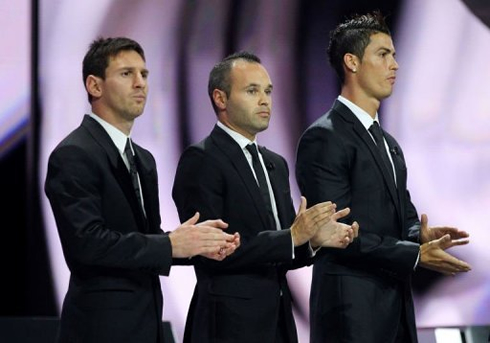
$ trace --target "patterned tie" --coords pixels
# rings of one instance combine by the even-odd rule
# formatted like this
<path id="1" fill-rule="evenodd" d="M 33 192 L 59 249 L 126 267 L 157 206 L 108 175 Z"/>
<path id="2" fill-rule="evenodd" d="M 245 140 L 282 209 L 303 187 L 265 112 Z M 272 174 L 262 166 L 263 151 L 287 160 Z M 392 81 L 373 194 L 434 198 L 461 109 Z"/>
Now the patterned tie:
<path id="1" fill-rule="evenodd" d="M 393 181 L 395 181 L 394 176 L 392 164 L 390 160 L 389 159 L 385 145 L 382 131 L 377 121 L 374 121 L 374 122 L 369 129 L 369 131 L 373 136 L 377 146 L 382 159 Z"/>
<path id="2" fill-rule="evenodd" d="M 135 159 L 130 146 L 130 140 L 128 137 L 127 142 L 124 151 L 125 154 L 129 164 L 129 171 L 135 194 L 143 212 L 146 215 L 144 210 L 142 198 L 142 195 L 139 184 L 137 167 L 136 164 Z"/>
<path id="3" fill-rule="evenodd" d="M 275 221 L 272 209 L 270 194 L 265 175 L 262 165 L 259 158 L 258 153 L 257 147 L 254 143 L 246 146 L 246 148 L 250 153 L 252 157 L 252 163 L 259 186 L 260 191 L 262 196 L 267 210 L 269 222 L 271 229 L 276 229 Z"/>

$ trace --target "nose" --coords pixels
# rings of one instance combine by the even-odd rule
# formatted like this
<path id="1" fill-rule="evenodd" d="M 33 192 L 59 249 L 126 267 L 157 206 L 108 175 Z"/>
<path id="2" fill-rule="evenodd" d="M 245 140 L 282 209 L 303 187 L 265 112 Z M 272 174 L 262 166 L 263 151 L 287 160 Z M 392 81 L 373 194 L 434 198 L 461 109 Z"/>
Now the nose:
<path id="1" fill-rule="evenodd" d="M 134 84 L 135 88 L 143 88 L 146 86 L 147 82 L 146 77 L 141 73 L 135 73 L 135 77 Z"/>
<path id="2" fill-rule="evenodd" d="M 397 70 L 399 69 L 399 65 L 395 58 L 393 58 L 392 67 L 392 69 Z"/>
<path id="3" fill-rule="evenodd" d="M 267 92 L 264 91 L 260 92 L 259 104 L 262 105 L 269 105 L 271 101 L 271 97 L 270 93 L 265 93 Z"/>

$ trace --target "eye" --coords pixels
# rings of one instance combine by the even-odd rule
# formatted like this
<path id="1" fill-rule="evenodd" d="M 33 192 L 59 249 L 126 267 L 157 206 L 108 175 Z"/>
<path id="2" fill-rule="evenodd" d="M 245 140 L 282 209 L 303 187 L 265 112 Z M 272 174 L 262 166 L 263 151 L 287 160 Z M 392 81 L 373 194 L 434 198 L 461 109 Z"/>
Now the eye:
<path id="1" fill-rule="evenodd" d="M 131 71 L 124 71 L 120 74 L 124 77 L 126 77 L 131 75 Z"/>
<path id="2" fill-rule="evenodd" d="M 141 74 L 143 79 L 145 79 L 145 81 L 148 77 L 149 73 L 147 72 L 142 72 Z"/>
<path id="3" fill-rule="evenodd" d="M 270 95 L 272 94 L 272 89 L 266 89 L 265 92 L 265 94 L 269 96 Z"/>
<path id="4" fill-rule="evenodd" d="M 251 89 L 247 89 L 247 93 L 251 95 L 253 95 L 257 94 L 257 89 L 253 88 L 249 88 Z"/>

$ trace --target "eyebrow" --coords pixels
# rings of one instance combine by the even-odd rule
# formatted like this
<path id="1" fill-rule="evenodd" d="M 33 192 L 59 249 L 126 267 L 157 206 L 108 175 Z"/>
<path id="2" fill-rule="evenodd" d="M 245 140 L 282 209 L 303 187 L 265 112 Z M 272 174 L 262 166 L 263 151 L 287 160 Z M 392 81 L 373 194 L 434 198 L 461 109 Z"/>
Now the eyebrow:
<path id="1" fill-rule="evenodd" d="M 147 68 L 139 69 L 137 67 L 133 67 L 127 66 L 126 67 L 122 67 L 117 70 L 120 71 L 126 70 L 133 71 L 139 71 L 144 74 L 145 72 L 148 76 L 149 72 L 149 70 Z"/>
<path id="2" fill-rule="evenodd" d="M 251 83 L 249 84 L 244 88 L 253 87 L 262 87 L 259 84 L 255 83 Z M 273 85 L 271 84 L 270 84 L 265 87 L 266 88 L 273 89 Z"/>
<path id="3" fill-rule="evenodd" d="M 389 53 L 393 53 L 394 56 L 396 53 L 396 51 L 389 48 L 383 47 L 379 47 L 377 51 L 379 52 L 380 51 L 384 51 Z"/>

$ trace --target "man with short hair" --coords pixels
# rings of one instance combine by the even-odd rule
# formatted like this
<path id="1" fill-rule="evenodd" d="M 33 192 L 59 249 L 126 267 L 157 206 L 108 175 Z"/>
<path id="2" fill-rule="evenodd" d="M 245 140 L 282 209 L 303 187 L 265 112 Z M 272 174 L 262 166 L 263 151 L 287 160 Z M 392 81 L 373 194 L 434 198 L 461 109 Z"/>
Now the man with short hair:
<path id="1" fill-rule="evenodd" d="M 466 232 L 449 227 L 428 227 L 427 215 L 423 214 L 420 221 L 407 189 L 407 171 L 402 150 L 394 138 L 379 127 L 378 112 L 381 101 L 391 95 L 399 66 L 395 59 L 395 50 L 389 30 L 382 15 L 378 12 L 355 16 L 337 26 L 331 34 L 328 54 L 330 62 L 341 80 L 341 93 L 330 110 L 307 129 L 300 139 L 297 154 L 296 175 L 301 192 L 313 205 L 329 199 L 340 207 L 349 207 L 352 211 L 344 219 L 356 218 L 362 230 L 358 238 L 344 250 L 323 249 L 317 255 L 314 264 L 310 298 L 310 338 L 312 343 L 336 342 L 387 343 L 392 342 L 418 342 L 410 283 L 411 276 L 417 265 L 451 275 L 470 270 L 470 266 L 444 251 L 453 246 L 468 243 Z"/>
<path id="2" fill-rule="evenodd" d="M 287 342 L 292 343 L 297 342 L 297 334 L 292 311 L 292 300 L 286 277 L 287 270 L 305 265 L 310 254 L 309 242 L 313 248 L 325 246 L 344 248 L 357 236 L 358 226 L 336 223 L 337 219 L 347 214 L 349 209 L 335 212 L 335 205 L 330 202 L 324 202 L 306 210 L 306 199 L 303 198 L 296 217 L 290 193 L 288 166 L 283 157 L 257 144 L 257 134 L 267 129 L 271 116 L 273 87 L 269 75 L 257 56 L 247 52 L 240 52 L 229 56 L 214 66 L 209 76 L 208 91 L 218 122 L 208 137 L 186 149 L 180 158 L 173 187 L 173 197 L 181 219 L 198 210 L 204 219 L 219 217 L 229 224 L 228 232 L 241 234 L 241 246 L 234 254 L 219 264 L 209 260 L 198 258 L 193 259 L 197 279 L 197 283 L 188 314 L 184 342 L 204 343 L 209 342 Z"/>
<path id="3" fill-rule="evenodd" d="M 228 225 L 220 220 L 209 220 L 196 225 L 199 217 L 197 213 L 168 235 L 161 230 L 156 163 L 151 153 L 133 142 L 130 137 L 134 121 L 142 114 L 146 101 L 148 86 L 144 52 L 140 45 L 131 39 L 120 37 L 94 40 L 83 61 L 83 78 L 93 112 L 84 117 L 80 126 L 69 134 L 54 150 L 49 158 L 45 189 L 54 214 L 65 258 L 71 274 L 67 293 L 64 300 L 61 316 L 59 335 L 59 342 L 129 342 L 148 343 L 163 342 L 162 321 L 163 300 L 160 287 L 159 275 L 168 275 L 174 258 L 186 258 L 199 255 L 221 261 L 239 246 L 239 236 L 222 232 Z"/>

